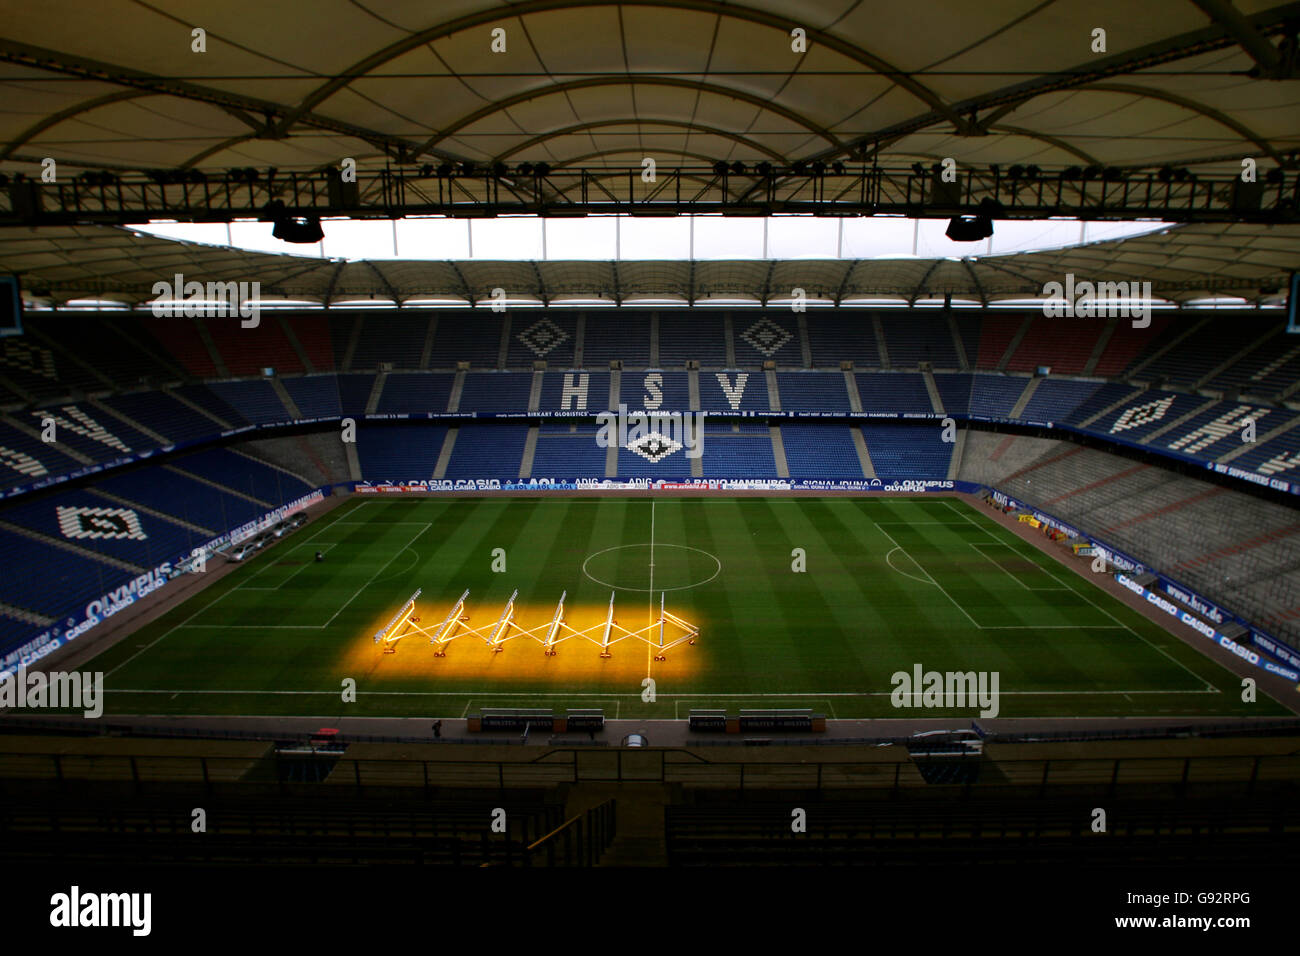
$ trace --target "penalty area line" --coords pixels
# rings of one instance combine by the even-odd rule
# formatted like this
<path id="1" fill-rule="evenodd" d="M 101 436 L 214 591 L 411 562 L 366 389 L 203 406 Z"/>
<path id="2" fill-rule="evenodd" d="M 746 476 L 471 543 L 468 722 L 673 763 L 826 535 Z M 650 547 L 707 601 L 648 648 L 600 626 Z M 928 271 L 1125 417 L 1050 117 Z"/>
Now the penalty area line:
<path id="1" fill-rule="evenodd" d="M 190 624 L 195 618 L 209 610 L 228 595 L 239 589 L 240 585 L 234 585 L 204 604 L 179 623 L 171 627 L 107 672 L 104 677 L 109 677 L 158 644 L 174 632 Z M 299 542 L 299 545 L 313 542 L 322 534 L 340 522 L 341 518 L 353 510 L 345 504 L 343 508 L 336 510 L 333 515 L 326 520 L 323 526 L 316 526 L 314 535 L 305 542 Z M 206 594 L 200 593 L 187 600 L 185 603 L 202 598 Z"/>
<path id="2" fill-rule="evenodd" d="M 1210 687 L 1214 686 L 1206 678 L 1192 670 L 1188 665 L 1174 657 L 1163 645 L 1157 645 L 1128 623 L 1122 621 L 1086 593 L 1075 586 L 1074 579 L 1079 579 L 1085 588 L 1091 587 L 1099 591 L 1105 599 L 1117 600 L 1084 577 L 1075 573 L 1052 555 L 1035 550 L 1036 554 L 1046 556 L 1051 565 L 1064 569 L 1069 577 L 1063 579 L 1050 567 L 1044 568 L 1048 575 L 1063 585 L 1068 590 L 1098 610 L 1117 625 L 1126 630 L 1186 673 Z M 1019 545 L 1026 543 L 1018 536 L 1008 532 L 1009 539 L 1007 543 L 1012 551 L 1032 561 L 1032 556 L 1024 553 Z M 998 540 L 997 536 L 945 500 L 946 507 L 966 518 L 972 525 L 979 527 L 994 540 Z M 1126 605 L 1118 602 L 1121 608 L 1131 611 Z M 994 527 L 1001 531 L 1007 531 L 995 523 Z M 986 516 L 980 516 L 990 521 Z"/>

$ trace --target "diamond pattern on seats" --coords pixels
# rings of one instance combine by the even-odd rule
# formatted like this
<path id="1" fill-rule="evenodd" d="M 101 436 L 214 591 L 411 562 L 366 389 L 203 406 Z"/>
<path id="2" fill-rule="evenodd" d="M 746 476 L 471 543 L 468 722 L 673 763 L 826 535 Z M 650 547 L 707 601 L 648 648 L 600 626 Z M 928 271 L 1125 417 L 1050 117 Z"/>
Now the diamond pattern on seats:
<path id="1" fill-rule="evenodd" d="M 540 358 L 547 355 L 570 336 L 551 320 L 543 318 L 535 322 L 518 334 L 517 338 L 521 342 Z"/>
<path id="2" fill-rule="evenodd" d="M 65 537 L 73 539 L 121 539 L 144 540 L 149 536 L 143 531 L 136 511 L 125 508 L 74 506 L 56 506 L 60 530 Z"/>
<path id="3" fill-rule="evenodd" d="M 768 357 L 772 356 L 792 338 L 791 334 L 769 319 L 765 317 L 756 322 L 743 332 L 741 337 L 760 353 Z"/>
<path id="4" fill-rule="evenodd" d="M 656 431 L 653 431 L 633 441 L 629 441 L 626 447 L 630 450 L 653 463 L 658 463 L 682 448 L 682 444 L 674 439 L 667 437 Z"/>

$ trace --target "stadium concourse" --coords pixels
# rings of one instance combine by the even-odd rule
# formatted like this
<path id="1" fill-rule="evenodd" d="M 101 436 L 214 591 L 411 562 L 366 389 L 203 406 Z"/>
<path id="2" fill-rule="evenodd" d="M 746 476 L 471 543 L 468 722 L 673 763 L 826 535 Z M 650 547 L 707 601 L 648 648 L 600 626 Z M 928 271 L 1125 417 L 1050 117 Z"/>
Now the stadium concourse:
<path id="1" fill-rule="evenodd" d="M 0 48 L 0 567 L 0 815 L 0 857 L 22 864 L 588 866 L 977 863 L 1221 866 L 1238 859 L 1288 874 L 1300 857 L 1300 161 L 1300 4 L 1228 0 L 938 0 L 923 9 L 857 0 L 511 0 L 83 4 L 54 0 L 5 10 Z M 320 896 L 299 907 L 273 887 L 276 912 L 327 916 Z"/>

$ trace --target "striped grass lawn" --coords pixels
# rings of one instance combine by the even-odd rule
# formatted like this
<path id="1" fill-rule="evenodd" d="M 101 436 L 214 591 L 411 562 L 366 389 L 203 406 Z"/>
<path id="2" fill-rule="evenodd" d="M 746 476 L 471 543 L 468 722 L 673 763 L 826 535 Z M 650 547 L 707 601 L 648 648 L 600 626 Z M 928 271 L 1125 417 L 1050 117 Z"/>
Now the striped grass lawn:
<path id="1" fill-rule="evenodd" d="M 977 709 L 897 710 L 890 704 L 891 674 L 914 670 L 998 672 L 1003 717 L 1284 715 L 1274 700 L 1242 703 L 1238 678 L 966 504 L 953 498 L 646 498 L 487 498 L 357 499 L 309 525 L 96 658 L 87 668 L 105 671 L 109 714 L 163 714 L 456 717 L 483 706 L 601 707 L 611 717 L 685 717 L 690 708 L 809 707 L 833 717 L 975 716 Z M 599 637 L 612 592 L 618 625 L 634 632 L 656 620 L 661 593 L 669 611 L 701 628 L 697 644 L 676 646 L 658 663 L 649 644 L 628 637 L 601 660 L 597 644 L 573 636 L 548 658 L 537 641 L 519 635 L 494 654 L 480 638 L 463 631 L 438 658 L 427 637 L 413 633 L 387 654 L 372 639 L 418 587 L 420 626 L 436 627 L 466 588 L 468 625 L 489 633 L 516 588 L 516 622 L 542 634 L 566 591 L 566 622 Z M 342 701 L 345 679 L 356 681 L 356 702 Z M 503 549 L 505 571 L 493 571 L 495 549 Z M 799 548 L 807 570 L 794 571 Z"/>

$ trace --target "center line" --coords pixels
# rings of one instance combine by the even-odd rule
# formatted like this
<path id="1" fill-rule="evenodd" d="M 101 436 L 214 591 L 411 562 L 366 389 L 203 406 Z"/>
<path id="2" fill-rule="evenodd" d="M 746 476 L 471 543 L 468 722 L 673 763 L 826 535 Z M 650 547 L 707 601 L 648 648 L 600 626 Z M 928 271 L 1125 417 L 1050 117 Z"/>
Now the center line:
<path id="1" fill-rule="evenodd" d="M 654 622 L 653 600 L 654 547 L 655 529 L 655 501 L 652 497 L 651 533 L 650 538 L 649 582 L 648 613 L 650 623 Z M 653 660 L 653 645 L 647 641 L 647 677 L 650 676 Z"/>

